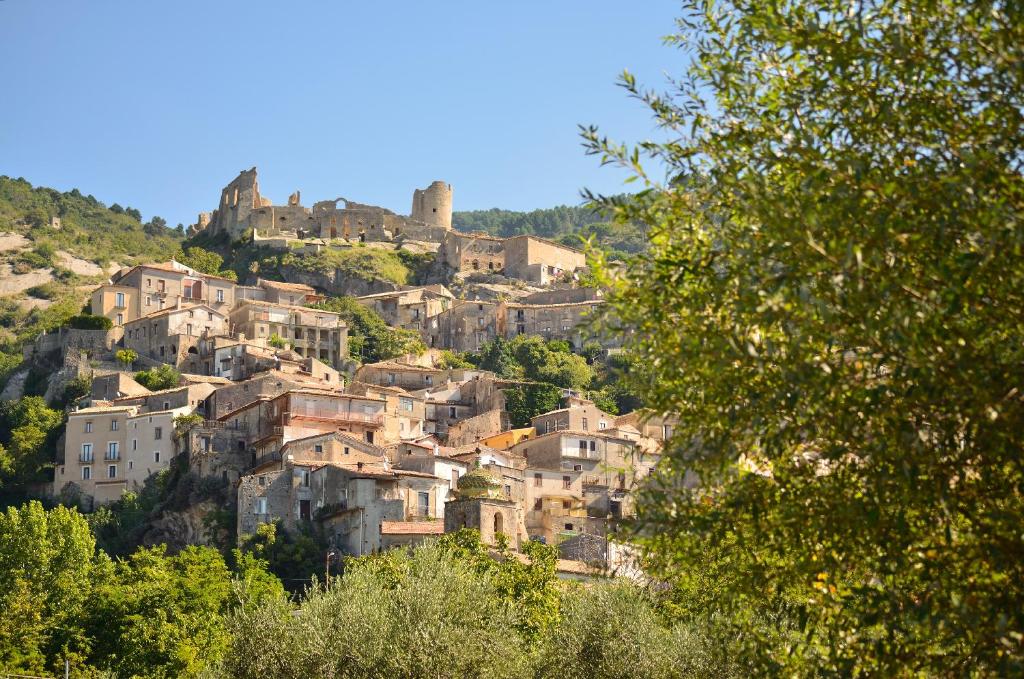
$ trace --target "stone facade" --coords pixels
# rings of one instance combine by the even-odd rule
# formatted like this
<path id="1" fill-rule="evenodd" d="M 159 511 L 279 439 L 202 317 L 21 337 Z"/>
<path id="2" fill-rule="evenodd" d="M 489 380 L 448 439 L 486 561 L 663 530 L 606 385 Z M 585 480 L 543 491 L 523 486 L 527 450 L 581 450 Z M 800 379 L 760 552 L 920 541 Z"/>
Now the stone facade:
<path id="1" fill-rule="evenodd" d="M 533 236 L 523 235 L 507 239 L 504 243 L 504 256 L 506 275 L 513 278 L 544 285 L 586 266 L 586 257 L 584 252 L 551 241 Z"/>

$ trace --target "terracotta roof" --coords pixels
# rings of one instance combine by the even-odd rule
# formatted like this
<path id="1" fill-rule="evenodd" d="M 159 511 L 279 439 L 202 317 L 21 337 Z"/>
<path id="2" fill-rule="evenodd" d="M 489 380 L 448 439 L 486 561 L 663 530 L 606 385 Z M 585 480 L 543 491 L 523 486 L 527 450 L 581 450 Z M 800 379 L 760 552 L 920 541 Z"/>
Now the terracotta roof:
<path id="1" fill-rule="evenodd" d="M 223 377 L 215 376 L 209 376 L 194 374 L 182 373 L 181 378 L 188 382 L 220 384 L 231 384 L 232 380 Z"/>
<path id="2" fill-rule="evenodd" d="M 235 312 L 245 306 L 266 306 L 283 309 L 287 309 L 300 311 L 311 314 L 324 314 L 340 318 L 340 313 L 326 310 L 297 305 L 292 305 L 282 304 L 258 300 L 243 299 L 239 301 L 235 308 Z"/>
<path id="3" fill-rule="evenodd" d="M 513 236 L 504 240 L 525 239 L 529 239 L 544 243 L 563 249 L 581 254 L 585 254 L 583 251 L 563 244 L 555 241 L 530 234 L 520 234 L 522 235 Z"/>
<path id="4" fill-rule="evenodd" d="M 441 369 L 437 368 L 429 368 L 421 366 L 417 366 L 409 364 L 399 363 L 392 361 L 383 361 L 362 366 L 364 368 L 380 368 L 400 370 L 408 370 L 420 372 L 445 372 Z"/>
<path id="5" fill-rule="evenodd" d="M 416 522 L 390 521 L 382 521 L 380 530 L 382 535 L 440 535 L 444 533 L 444 526 L 442 521 L 420 521 Z"/>
<path id="6" fill-rule="evenodd" d="M 137 410 L 137 406 L 120 406 L 106 405 L 104 406 L 94 406 L 80 409 L 69 413 L 69 416 L 119 412 L 125 412 Z"/>
<path id="7" fill-rule="evenodd" d="M 373 452 L 383 457 L 384 453 L 384 448 L 367 442 L 345 432 L 337 431 L 330 432 L 323 432 L 291 440 L 284 443 L 281 449 L 281 453 L 284 454 L 289 446 L 298 443 L 311 441 L 317 439 L 335 438 L 341 441 L 345 441 L 370 448 Z"/>

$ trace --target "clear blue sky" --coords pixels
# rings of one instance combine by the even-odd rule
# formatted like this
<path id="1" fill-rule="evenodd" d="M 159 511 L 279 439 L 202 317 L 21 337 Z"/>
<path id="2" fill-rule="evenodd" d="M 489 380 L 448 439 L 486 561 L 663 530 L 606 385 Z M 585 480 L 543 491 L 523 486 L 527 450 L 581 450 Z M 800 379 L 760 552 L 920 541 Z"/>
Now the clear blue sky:
<path id="1" fill-rule="evenodd" d="M 633 141 L 657 135 L 648 113 L 613 83 L 624 67 L 652 86 L 663 86 L 665 73 L 681 74 L 684 56 L 660 42 L 673 29 L 676 1 L 533 0 L 444 2 L 329 2 L 93 0 L 0 0 L 0 51 L 4 96 L 0 111 L 0 173 L 63 190 L 75 187 L 108 203 L 136 206 L 146 218 L 158 213 L 172 224 L 193 222 L 197 212 L 215 208 L 221 188 L 241 170 L 258 165 L 262 193 L 281 204 L 294 189 L 302 190 L 303 203 L 340 196 L 409 213 L 412 190 L 439 178 L 454 184 L 455 210 L 497 207 L 519 210 L 577 203 L 582 186 L 611 193 L 622 189 L 623 175 L 584 155 L 575 125 L 593 122 L 616 138 Z"/>

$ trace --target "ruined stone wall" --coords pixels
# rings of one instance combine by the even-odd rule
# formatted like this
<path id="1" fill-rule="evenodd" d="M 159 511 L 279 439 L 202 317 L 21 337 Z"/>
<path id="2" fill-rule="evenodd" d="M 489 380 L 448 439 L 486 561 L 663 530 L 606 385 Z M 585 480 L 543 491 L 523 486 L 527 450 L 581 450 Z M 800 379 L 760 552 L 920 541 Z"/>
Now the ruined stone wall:
<path id="1" fill-rule="evenodd" d="M 291 501 L 292 479 L 291 468 L 284 471 L 271 471 L 242 477 L 239 481 L 237 493 L 237 533 L 239 538 L 253 534 L 261 523 L 271 522 L 277 518 L 290 519 L 292 515 L 292 505 Z M 259 512 L 258 498 L 266 498 L 266 512 Z"/>
<path id="2" fill-rule="evenodd" d="M 453 191 L 451 185 L 441 181 L 434 181 L 425 189 L 415 189 L 413 197 L 411 215 L 411 219 L 431 225 L 440 226 L 447 229 L 451 229 L 452 219 L 452 197 Z"/>
<path id="3" fill-rule="evenodd" d="M 492 410 L 470 418 L 451 424 L 448 428 L 446 445 L 454 447 L 474 443 L 488 436 L 508 429 L 510 424 L 507 413 L 501 410 Z"/>
<path id="4" fill-rule="evenodd" d="M 571 288 L 547 290 L 533 293 L 518 300 L 523 304 L 540 305 L 556 304 L 577 303 L 600 300 L 602 299 L 602 292 L 596 288 L 585 287 L 581 288 Z"/>
<path id="5" fill-rule="evenodd" d="M 523 280 L 543 283 L 566 272 L 571 272 L 586 265 L 586 257 L 583 252 L 549 241 L 531 236 L 517 236 L 504 241 L 506 275 Z"/>
<path id="6" fill-rule="evenodd" d="M 475 271 L 496 272 L 504 270 L 506 265 L 504 243 L 502 239 L 480 234 L 467 234 L 451 231 L 445 235 L 438 252 L 438 261 L 451 272 L 471 272 Z"/>
<path id="7" fill-rule="evenodd" d="M 262 206 L 264 202 L 259 193 L 256 167 L 243 171 L 230 183 L 222 191 L 220 201 L 211 221 L 212 229 L 217 232 L 221 231 L 226 232 L 233 237 L 240 236 L 248 226 L 249 215 L 254 209 Z"/>

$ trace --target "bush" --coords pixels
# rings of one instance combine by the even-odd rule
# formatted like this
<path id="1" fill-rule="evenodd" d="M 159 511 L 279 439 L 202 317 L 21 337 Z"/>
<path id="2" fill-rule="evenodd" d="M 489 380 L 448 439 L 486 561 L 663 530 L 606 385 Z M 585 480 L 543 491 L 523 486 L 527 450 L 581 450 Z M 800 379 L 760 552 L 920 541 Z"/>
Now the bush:
<path id="1" fill-rule="evenodd" d="M 180 379 L 180 373 L 171 366 L 166 364 L 157 367 L 135 373 L 134 377 L 137 382 L 151 391 L 157 391 L 174 387 L 179 385 Z"/>
<path id="2" fill-rule="evenodd" d="M 68 322 L 68 327 L 75 329 L 90 330 L 110 330 L 113 326 L 113 322 L 108 317 L 89 314 L 80 314 L 71 318 Z"/>

